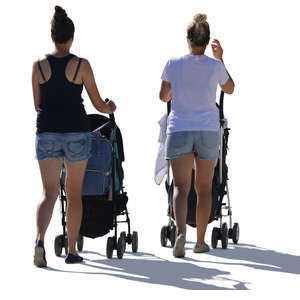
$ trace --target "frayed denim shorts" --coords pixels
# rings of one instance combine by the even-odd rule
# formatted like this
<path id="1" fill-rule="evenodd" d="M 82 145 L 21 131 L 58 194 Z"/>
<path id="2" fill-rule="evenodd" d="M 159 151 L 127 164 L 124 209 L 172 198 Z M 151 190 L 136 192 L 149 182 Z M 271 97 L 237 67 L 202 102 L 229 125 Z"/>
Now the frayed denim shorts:
<path id="1" fill-rule="evenodd" d="M 197 158 L 205 160 L 218 158 L 219 154 L 220 136 L 220 131 L 178 131 L 167 135 L 166 144 L 166 159 L 171 159 L 179 157 L 193 152 Z"/>
<path id="2" fill-rule="evenodd" d="M 36 134 L 36 158 L 39 160 L 44 160 L 50 158 L 64 158 L 70 162 L 74 162 L 86 160 L 91 157 L 91 134 L 88 132 L 82 132 L 60 133 L 45 132 Z"/>

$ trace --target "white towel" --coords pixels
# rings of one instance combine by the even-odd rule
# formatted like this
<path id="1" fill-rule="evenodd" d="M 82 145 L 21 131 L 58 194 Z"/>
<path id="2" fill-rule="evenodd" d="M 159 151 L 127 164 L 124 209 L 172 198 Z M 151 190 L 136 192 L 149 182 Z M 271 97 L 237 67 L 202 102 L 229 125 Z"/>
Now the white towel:
<path id="1" fill-rule="evenodd" d="M 158 123 L 160 126 L 160 130 L 158 142 L 161 143 L 165 143 L 167 136 L 167 122 L 168 118 L 167 114 L 164 114 L 160 120 L 159 119 Z"/>
<path id="2" fill-rule="evenodd" d="M 168 167 L 167 161 L 165 158 L 165 143 L 167 136 L 166 132 L 167 130 L 167 118 L 168 118 L 167 114 L 164 114 L 158 123 L 160 125 L 160 129 L 158 141 L 160 143 L 159 145 L 155 166 L 154 178 L 156 185 L 160 185 L 163 179 L 167 173 L 167 165 Z"/>

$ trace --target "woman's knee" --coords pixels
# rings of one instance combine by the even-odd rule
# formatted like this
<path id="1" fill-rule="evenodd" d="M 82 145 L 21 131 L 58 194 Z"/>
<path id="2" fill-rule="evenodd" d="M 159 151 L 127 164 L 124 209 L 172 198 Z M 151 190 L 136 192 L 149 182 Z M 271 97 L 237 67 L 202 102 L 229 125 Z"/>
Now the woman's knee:
<path id="1" fill-rule="evenodd" d="M 198 198 L 206 198 L 211 196 L 212 192 L 212 186 L 209 184 L 195 184 L 195 190 Z"/>
<path id="2" fill-rule="evenodd" d="M 43 195 L 44 201 L 55 202 L 59 194 L 59 188 L 55 186 L 48 186 L 43 188 Z"/>
<path id="3" fill-rule="evenodd" d="M 190 185 L 185 184 L 183 185 L 175 185 L 174 188 L 174 192 L 178 194 L 183 197 L 188 197 L 188 196 L 190 189 Z"/>
<path id="4" fill-rule="evenodd" d="M 68 199 L 70 199 L 70 201 L 80 201 L 82 197 L 82 190 L 81 186 L 79 187 L 80 186 L 75 187 L 70 185 L 66 185 L 66 194 Z"/>

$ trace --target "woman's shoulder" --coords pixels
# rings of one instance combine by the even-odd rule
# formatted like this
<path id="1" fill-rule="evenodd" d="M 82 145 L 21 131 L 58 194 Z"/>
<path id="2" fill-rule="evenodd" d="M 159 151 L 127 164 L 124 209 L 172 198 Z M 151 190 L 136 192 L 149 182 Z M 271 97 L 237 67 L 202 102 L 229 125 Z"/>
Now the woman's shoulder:
<path id="1" fill-rule="evenodd" d="M 76 68 L 79 64 L 80 62 L 80 68 L 81 72 L 85 74 L 85 73 L 90 71 L 91 70 L 91 66 L 89 60 L 87 58 L 83 57 L 73 54 L 72 54 L 73 56 L 70 62 L 70 66 L 71 65 Z"/>
<path id="2" fill-rule="evenodd" d="M 170 67 L 172 68 L 177 66 L 180 65 L 181 61 L 185 59 L 185 56 L 176 56 L 171 58 L 167 61 L 167 65 L 170 69 Z"/>
<path id="3" fill-rule="evenodd" d="M 171 63 L 175 63 L 175 64 L 185 59 L 186 59 L 186 55 L 182 56 L 175 56 L 169 59 L 170 64 Z"/>
<path id="4" fill-rule="evenodd" d="M 88 67 L 90 67 L 90 63 L 88 59 L 84 57 L 78 56 L 74 54 L 74 58 L 73 56 L 74 61 L 79 62 L 80 59 L 81 63 L 81 66 L 85 68 Z"/>
<path id="5" fill-rule="evenodd" d="M 45 55 L 38 57 L 33 63 L 33 70 L 36 71 L 40 68 L 38 67 L 44 68 L 48 65 L 48 61 L 46 55 Z"/>
<path id="6" fill-rule="evenodd" d="M 88 63 L 88 60 L 85 58 L 75 54 L 71 53 L 69 54 L 73 57 L 71 57 L 71 61 L 76 62 L 77 62 L 78 64 L 79 60 L 81 60 L 81 64 L 85 64 Z"/>

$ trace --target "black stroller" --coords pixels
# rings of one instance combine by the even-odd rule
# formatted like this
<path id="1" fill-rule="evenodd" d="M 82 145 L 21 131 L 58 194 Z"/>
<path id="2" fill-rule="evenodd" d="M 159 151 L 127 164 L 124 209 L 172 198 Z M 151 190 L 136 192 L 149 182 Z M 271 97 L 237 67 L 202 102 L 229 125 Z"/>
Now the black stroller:
<path id="1" fill-rule="evenodd" d="M 221 90 L 220 103 L 216 104 L 220 113 L 220 138 L 221 136 L 219 156 L 214 173 L 212 189 L 212 205 L 209 223 L 215 220 L 220 220 L 220 224 L 219 227 L 214 227 L 212 232 L 211 243 L 212 248 L 216 248 L 219 240 L 221 240 L 222 248 L 226 249 L 228 245 L 228 239 L 231 238 L 236 245 L 239 239 L 239 224 L 235 222 L 232 227 L 232 211 L 230 203 L 228 184 L 228 168 L 226 164 L 226 158 L 228 147 L 229 127 L 228 129 L 224 117 L 223 108 L 224 92 Z M 170 183 L 170 164 L 168 160 L 166 187 L 168 198 L 168 214 L 169 220 L 168 225 L 161 228 L 161 244 L 164 248 L 167 244 L 169 239 L 173 248 L 176 238 L 176 226 L 174 221 L 173 206 L 172 200 L 173 196 L 173 181 Z M 192 227 L 196 227 L 196 211 L 197 199 L 194 187 L 194 169 L 191 175 L 191 187 L 188 198 L 188 210 L 186 223 Z M 223 217 L 229 217 L 229 230 L 226 222 L 223 223 Z M 168 115 L 172 106 L 168 101 Z M 223 202 L 225 194 L 227 197 L 227 203 Z"/>
<path id="2" fill-rule="evenodd" d="M 122 166 L 124 159 L 123 142 L 121 133 L 115 122 L 113 113 L 108 118 L 102 115 L 94 114 L 88 115 L 92 135 L 92 156 L 88 161 L 86 172 L 83 184 L 83 194 L 82 198 L 83 206 L 83 214 L 80 232 L 77 241 L 77 247 L 78 251 L 83 251 L 84 236 L 94 238 L 106 235 L 110 230 L 114 229 L 114 236 L 107 239 L 106 254 L 108 258 L 112 258 L 113 250 L 117 249 L 117 258 L 122 259 L 126 248 L 126 243 L 132 245 L 132 252 L 137 252 L 138 248 L 138 233 L 134 230 L 131 235 L 129 212 L 128 214 L 127 206 L 128 198 L 123 186 L 124 173 Z M 63 166 L 61 181 L 60 196 L 63 234 L 56 236 L 54 244 L 55 252 L 56 256 L 61 256 L 63 247 L 67 255 L 68 245 L 66 227 L 66 213 L 67 199 L 65 189 L 65 171 Z M 127 223 L 128 227 L 128 233 L 122 231 L 118 239 L 117 227 L 119 223 Z M 125 220 L 118 221 L 117 217 L 121 215 L 125 216 Z M 111 186 L 112 200 L 109 200 L 109 187 Z M 103 192 L 97 192 L 103 187 Z M 106 164 L 106 171 L 102 168 Z M 97 164 L 101 169 L 97 170 Z"/>

